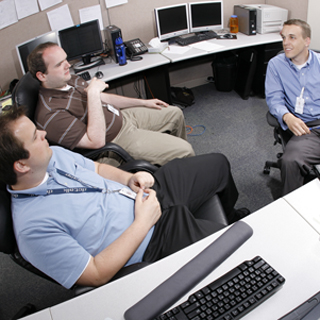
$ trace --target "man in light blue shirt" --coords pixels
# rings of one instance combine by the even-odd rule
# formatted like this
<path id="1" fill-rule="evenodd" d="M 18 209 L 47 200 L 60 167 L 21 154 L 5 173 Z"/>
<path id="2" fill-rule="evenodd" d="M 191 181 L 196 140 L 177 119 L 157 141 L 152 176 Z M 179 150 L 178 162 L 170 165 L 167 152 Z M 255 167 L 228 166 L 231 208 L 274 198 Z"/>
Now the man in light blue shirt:
<path id="1" fill-rule="evenodd" d="M 146 172 L 129 173 L 113 167 L 87 159 L 80 155 L 59 147 L 49 147 L 45 131 L 37 130 L 33 122 L 24 115 L 22 108 L 13 108 L 0 115 L 0 180 L 8 185 L 7 190 L 12 194 L 12 212 L 15 235 L 20 252 L 26 260 L 67 288 L 76 283 L 81 285 L 98 286 L 108 282 L 123 266 L 142 261 L 153 262 L 179 250 L 221 229 L 223 225 L 210 220 L 198 219 L 192 214 L 214 195 L 218 194 L 229 222 L 234 222 L 248 214 L 248 211 L 233 210 L 238 194 L 232 177 L 228 160 L 221 154 L 209 154 L 193 157 L 173 160 L 157 170 L 153 176 Z"/>
<path id="2" fill-rule="evenodd" d="M 281 165 L 281 174 L 283 185 L 283 193 L 284 195 L 303 185 L 304 177 L 312 166 L 320 162 L 320 130 L 316 127 L 320 125 L 320 55 L 309 49 L 311 34 L 310 26 L 304 21 L 297 19 L 292 19 L 285 22 L 281 34 L 283 41 L 284 52 L 271 59 L 268 64 L 265 87 L 266 98 L 271 114 L 275 116 L 283 129 L 288 131 L 292 136 L 286 146 L 285 152 L 279 161 Z"/>

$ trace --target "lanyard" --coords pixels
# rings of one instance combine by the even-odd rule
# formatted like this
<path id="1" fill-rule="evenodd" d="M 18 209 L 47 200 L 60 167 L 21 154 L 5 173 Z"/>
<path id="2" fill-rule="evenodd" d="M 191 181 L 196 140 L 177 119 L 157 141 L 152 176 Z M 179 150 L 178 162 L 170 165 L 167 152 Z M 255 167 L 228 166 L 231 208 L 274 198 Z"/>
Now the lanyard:
<path id="1" fill-rule="evenodd" d="M 90 192 L 111 193 L 115 193 L 120 191 L 121 189 L 114 190 L 110 190 L 102 188 L 92 186 L 84 182 L 71 174 L 59 169 L 56 169 L 57 173 L 70 179 L 78 182 L 84 186 L 82 187 L 66 188 L 48 189 L 46 194 L 41 196 L 51 195 L 52 194 L 77 193 Z M 12 197 L 21 199 L 23 198 L 36 197 L 40 195 L 35 194 L 14 193 L 12 193 Z"/>

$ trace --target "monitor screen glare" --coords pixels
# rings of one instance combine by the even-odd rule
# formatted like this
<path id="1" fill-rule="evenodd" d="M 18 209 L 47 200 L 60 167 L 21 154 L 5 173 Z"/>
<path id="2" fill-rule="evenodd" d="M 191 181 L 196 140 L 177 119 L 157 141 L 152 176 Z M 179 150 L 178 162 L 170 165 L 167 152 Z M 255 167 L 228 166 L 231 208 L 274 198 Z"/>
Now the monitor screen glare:
<path id="1" fill-rule="evenodd" d="M 205 2 L 201 2 L 189 3 L 190 30 L 192 32 L 200 32 L 212 30 L 218 30 L 223 29 L 223 6 L 222 1 L 207 1 Z"/>
<path id="2" fill-rule="evenodd" d="M 186 3 L 177 5 L 158 8 L 155 8 L 155 17 L 158 36 L 160 40 L 164 40 L 176 37 L 185 34 L 189 33 L 188 7 Z"/>
<path id="3" fill-rule="evenodd" d="M 16 46 L 16 49 L 20 64 L 23 75 L 24 74 L 28 71 L 27 58 L 30 53 L 40 44 L 47 42 L 53 42 L 59 44 L 59 40 L 58 35 L 56 31 L 52 31 L 29 40 Z"/>

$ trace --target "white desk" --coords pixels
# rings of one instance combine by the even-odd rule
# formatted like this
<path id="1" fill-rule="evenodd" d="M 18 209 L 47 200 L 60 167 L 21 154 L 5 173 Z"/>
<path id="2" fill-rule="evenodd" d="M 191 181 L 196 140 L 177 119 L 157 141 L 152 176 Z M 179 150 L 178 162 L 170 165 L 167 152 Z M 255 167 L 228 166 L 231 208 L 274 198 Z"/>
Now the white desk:
<path id="1" fill-rule="evenodd" d="M 283 288 L 261 305 L 247 315 L 244 319 L 251 320 L 276 319 L 282 316 L 319 290 L 320 276 L 320 247 L 319 236 L 291 206 L 284 199 L 280 199 L 244 219 L 254 230 L 253 236 L 239 249 L 205 279 L 194 288 L 192 292 L 196 291 L 247 259 L 260 255 L 287 279 Z M 220 235 L 223 231 L 217 233 L 147 267 L 132 274 L 78 297 L 71 300 L 50 308 L 52 320 L 77 319 L 84 320 L 88 319 L 103 320 L 122 320 L 124 312 L 143 297 L 155 287 L 161 283 Z M 190 292 L 176 304 L 186 300 Z"/>
<path id="2" fill-rule="evenodd" d="M 320 234 L 320 182 L 318 179 L 314 179 L 314 180 L 294 191 L 283 197 L 312 227 Z"/>
<path id="3" fill-rule="evenodd" d="M 194 58 L 225 51 L 260 45 L 278 42 L 282 41 L 281 37 L 279 33 L 259 34 L 248 36 L 239 32 L 237 35 L 237 39 L 218 39 L 220 40 L 215 39 L 207 40 L 210 42 L 218 45 L 223 47 L 216 50 L 208 52 L 200 49 L 192 48 L 186 52 L 182 54 L 176 54 L 168 52 L 162 54 L 169 59 L 173 63 L 189 59 Z M 178 46 L 177 44 L 172 46 Z"/>
<path id="4" fill-rule="evenodd" d="M 25 320 L 52 320 L 50 309 L 51 308 L 47 308 L 45 309 L 40 311 L 36 313 L 29 316 L 22 318 Z"/>
<path id="5" fill-rule="evenodd" d="M 87 70 L 92 78 L 98 70 L 103 72 L 104 76 L 101 80 L 106 82 L 146 70 L 165 65 L 171 62 L 166 58 L 160 54 L 151 54 L 147 53 L 142 55 L 143 59 L 138 61 L 132 61 L 128 60 L 126 65 L 120 67 L 115 61 L 110 58 L 105 59 L 106 64 L 86 70 Z"/>

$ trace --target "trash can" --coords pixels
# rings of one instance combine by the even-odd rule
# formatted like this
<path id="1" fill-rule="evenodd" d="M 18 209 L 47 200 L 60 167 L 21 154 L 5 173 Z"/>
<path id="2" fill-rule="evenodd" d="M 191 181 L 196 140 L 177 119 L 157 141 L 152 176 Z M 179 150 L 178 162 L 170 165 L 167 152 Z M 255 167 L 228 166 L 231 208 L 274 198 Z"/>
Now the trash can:
<path id="1" fill-rule="evenodd" d="M 223 54 L 217 54 L 212 64 L 213 75 L 215 84 L 218 91 L 232 91 L 234 87 L 236 77 L 237 67 L 237 54 L 224 52 Z"/>

